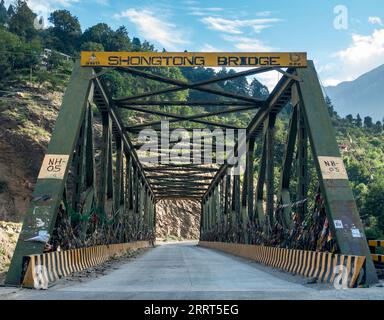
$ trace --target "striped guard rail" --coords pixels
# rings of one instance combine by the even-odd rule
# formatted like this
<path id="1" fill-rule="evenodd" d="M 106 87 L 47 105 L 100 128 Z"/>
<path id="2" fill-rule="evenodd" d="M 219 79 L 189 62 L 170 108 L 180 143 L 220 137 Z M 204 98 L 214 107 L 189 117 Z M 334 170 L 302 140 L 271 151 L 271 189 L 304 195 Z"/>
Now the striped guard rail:
<path id="1" fill-rule="evenodd" d="M 380 254 L 371 254 L 371 256 L 375 264 L 377 264 L 384 265 L 384 255 Z"/>
<path id="2" fill-rule="evenodd" d="M 46 289 L 49 283 L 51 283 L 62 277 L 64 277 L 76 272 L 101 264 L 113 257 L 120 256 L 130 250 L 149 247 L 149 241 L 139 241 L 135 242 L 95 246 L 91 247 L 51 252 L 38 255 L 33 255 L 25 256 L 23 260 L 24 271 L 22 286 L 30 288 L 42 289 Z"/>
<path id="3" fill-rule="evenodd" d="M 374 247 L 372 248 L 379 247 L 384 247 L 384 240 L 369 240 L 368 243 L 369 247 Z"/>
<path id="4" fill-rule="evenodd" d="M 361 272 L 365 267 L 365 256 L 357 256 L 334 254 L 326 252 L 320 252 L 280 248 L 256 245 L 237 244 L 233 243 L 213 242 L 200 241 L 199 246 L 220 250 L 228 253 L 255 261 L 276 268 L 306 277 L 317 278 L 318 281 L 326 283 L 333 283 L 336 276 L 337 266 L 344 266 L 349 277 L 348 286 L 351 288 L 356 287 L 360 284 L 358 282 Z"/>
<path id="5" fill-rule="evenodd" d="M 384 240 L 369 240 L 368 243 L 371 252 L 371 256 L 374 262 L 377 267 L 382 268 L 384 265 L 384 254 L 380 254 L 376 253 L 376 248 L 384 248 Z"/>

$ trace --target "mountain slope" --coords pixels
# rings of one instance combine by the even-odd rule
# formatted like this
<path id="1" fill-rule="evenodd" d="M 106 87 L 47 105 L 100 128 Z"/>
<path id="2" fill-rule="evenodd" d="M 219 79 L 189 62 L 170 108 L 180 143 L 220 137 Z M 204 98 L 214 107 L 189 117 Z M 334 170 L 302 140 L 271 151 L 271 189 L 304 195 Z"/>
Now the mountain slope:
<path id="1" fill-rule="evenodd" d="M 355 80 L 348 82 L 343 82 L 336 86 L 332 87 L 326 87 L 325 90 L 326 94 L 331 98 L 336 110 L 341 116 L 345 116 L 351 113 L 354 117 L 358 113 L 363 117 L 368 116 L 372 117 L 374 121 L 382 120 L 384 116 L 384 65 L 381 66 L 364 74 Z"/>

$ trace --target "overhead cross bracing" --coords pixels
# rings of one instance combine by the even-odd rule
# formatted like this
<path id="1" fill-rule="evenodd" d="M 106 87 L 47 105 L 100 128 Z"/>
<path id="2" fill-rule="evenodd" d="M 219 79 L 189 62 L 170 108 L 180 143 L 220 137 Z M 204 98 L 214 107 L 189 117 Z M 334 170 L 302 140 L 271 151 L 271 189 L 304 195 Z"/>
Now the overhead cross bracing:
<path id="1" fill-rule="evenodd" d="M 247 128 L 239 128 L 233 125 L 204 120 L 206 118 L 251 110 L 255 111 L 261 108 L 265 101 L 210 88 L 206 85 L 235 79 L 239 77 L 254 75 L 270 71 L 277 68 L 257 68 L 192 84 L 167 78 L 131 68 L 123 68 L 119 70 L 152 80 L 176 86 L 154 92 L 145 93 L 131 97 L 118 98 L 113 100 L 116 107 L 132 110 L 138 113 L 161 116 L 170 124 L 181 123 L 179 122 L 205 125 L 211 130 L 220 128 L 233 130 L 233 134 L 239 130 Z M 172 182 L 168 184 L 158 185 L 154 191 L 155 196 L 164 197 L 180 196 L 180 190 L 186 196 L 200 198 L 208 188 L 209 184 L 213 177 L 212 173 L 218 170 L 218 166 L 214 164 L 203 164 L 204 149 L 197 155 L 193 150 L 186 156 L 184 151 L 183 157 L 178 157 L 177 160 L 191 164 L 187 167 L 181 163 L 178 167 L 175 163 L 172 168 L 164 168 L 169 162 L 162 163 L 160 155 L 176 149 L 174 145 L 168 148 L 160 144 L 155 155 L 159 157 L 158 165 L 144 166 L 144 172 L 156 172 L 156 176 L 149 176 L 149 180 L 153 179 L 160 180 L 168 178 L 174 179 L 178 178 L 185 182 L 183 187 L 172 187 Z M 189 89 L 199 90 L 223 97 L 228 100 L 218 102 L 214 99 L 202 102 L 196 101 L 165 101 L 145 100 L 145 98 L 152 98 L 161 94 Z M 145 108 L 149 106 L 166 106 L 170 107 L 179 105 L 198 106 L 220 106 L 221 110 L 187 116 Z M 159 131 L 162 120 L 136 124 L 130 124 L 124 129 L 132 134 L 137 133 L 144 129 L 153 129 Z M 207 136 L 205 132 L 197 133 L 199 128 L 192 129 L 190 125 L 187 133 L 195 133 L 204 140 Z M 205 181 L 205 185 L 198 188 L 194 185 L 190 185 L 187 181 L 197 181 Z M 211 142 L 212 155 L 217 149 L 217 145 Z M 169 132 L 179 129 L 170 125 Z M 144 163 L 148 162 L 149 158 L 142 157 Z M 135 144 L 135 148 L 139 150 L 142 145 Z M 205 175 L 195 175 L 199 170 Z M 193 142 L 186 147 L 194 148 Z M 206 148 L 199 143 L 200 150 Z M 197 156 L 199 164 L 194 165 Z M 179 142 L 180 149 L 185 151 Z"/>

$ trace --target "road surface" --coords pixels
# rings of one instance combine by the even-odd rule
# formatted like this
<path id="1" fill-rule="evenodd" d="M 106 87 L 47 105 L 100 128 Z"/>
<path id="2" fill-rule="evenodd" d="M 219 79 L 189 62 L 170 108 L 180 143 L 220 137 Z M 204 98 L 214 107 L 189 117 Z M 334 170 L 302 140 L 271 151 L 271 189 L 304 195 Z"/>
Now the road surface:
<path id="1" fill-rule="evenodd" d="M 47 290 L 39 290 L 0 288 L 0 299 L 7 299 L 209 299 L 328 299 L 384 299 L 384 288 L 376 287 L 365 289 L 336 290 L 327 286 L 308 284 L 308 279 L 297 277 L 236 257 L 217 251 L 200 247 L 192 242 L 162 244 L 146 251 L 135 259 L 117 266 L 101 277 L 82 282 L 60 283 Z"/>

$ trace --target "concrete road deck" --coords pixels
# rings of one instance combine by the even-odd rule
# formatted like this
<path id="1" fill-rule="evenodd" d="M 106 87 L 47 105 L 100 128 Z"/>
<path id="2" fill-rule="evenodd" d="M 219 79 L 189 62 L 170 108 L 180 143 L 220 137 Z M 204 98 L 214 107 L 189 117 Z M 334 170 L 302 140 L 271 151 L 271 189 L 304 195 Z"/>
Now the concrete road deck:
<path id="1" fill-rule="evenodd" d="M 306 284 L 308 279 L 297 277 L 239 258 L 217 251 L 199 247 L 196 242 L 184 242 L 163 244 L 147 251 L 132 261 L 122 264 L 102 277 L 83 282 L 59 284 L 47 290 L 41 291 L 25 289 L 0 289 L 0 299 L 167 299 L 290 299 L 294 300 L 305 299 L 384 299 L 384 287 L 374 287 L 367 289 L 334 290 L 323 286 Z"/>

